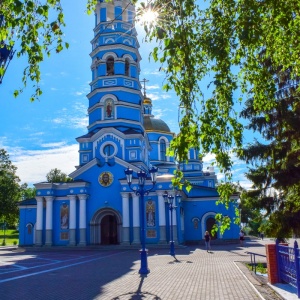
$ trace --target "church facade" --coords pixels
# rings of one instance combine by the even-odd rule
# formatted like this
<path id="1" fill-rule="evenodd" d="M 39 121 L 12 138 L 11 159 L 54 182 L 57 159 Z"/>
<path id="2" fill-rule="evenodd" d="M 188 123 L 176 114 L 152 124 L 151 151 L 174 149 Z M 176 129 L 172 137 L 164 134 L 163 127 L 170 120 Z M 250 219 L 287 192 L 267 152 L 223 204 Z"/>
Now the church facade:
<path id="1" fill-rule="evenodd" d="M 218 213 L 234 217 L 234 202 L 227 209 L 215 203 L 219 198 L 216 188 L 217 178 L 212 167 L 203 172 L 203 163 L 198 158 L 198 151 L 189 149 L 189 159 L 187 163 L 179 163 L 167 155 L 167 149 L 174 136 L 165 122 L 152 116 L 152 100 L 146 97 L 146 92 L 142 93 L 142 87 L 139 78 L 141 57 L 138 50 L 139 46 L 136 30 L 134 26 L 135 10 L 129 1 L 115 0 L 111 2 L 98 1 L 95 17 L 94 37 L 92 41 L 91 64 L 92 78 L 90 92 L 87 96 L 89 122 L 86 134 L 76 139 L 79 145 L 79 164 L 70 176 L 74 181 L 63 183 L 53 183 L 43 182 L 35 184 L 37 192 L 35 199 L 26 200 L 20 203 L 20 246 L 32 245 L 41 246 L 77 246 L 115 244 L 140 244 L 141 220 L 145 220 L 144 226 L 147 244 L 161 244 L 170 242 L 171 229 L 175 243 L 185 243 L 203 240 L 204 232 L 211 229 L 215 222 L 214 216 Z M 141 207 L 141 198 L 129 188 L 124 171 L 128 167 L 134 171 L 131 188 L 138 189 L 138 180 L 136 174 L 141 170 L 147 170 L 153 166 L 158 168 L 156 185 L 144 198 L 144 202 Z M 172 177 L 177 167 L 182 170 L 185 178 L 189 180 L 193 186 L 190 192 L 180 191 L 183 200 L 172 211 L 164 200 L 163 194 L 173 195 L 177 194 L 172 185 Z M 219 231 L 214 238 L 219 239 L 234 239 L 238 237 L 239 227 L 233 224 L 222 236 Z M 144 187 L 149 190 L 153 185 L 148 177 Z"/>

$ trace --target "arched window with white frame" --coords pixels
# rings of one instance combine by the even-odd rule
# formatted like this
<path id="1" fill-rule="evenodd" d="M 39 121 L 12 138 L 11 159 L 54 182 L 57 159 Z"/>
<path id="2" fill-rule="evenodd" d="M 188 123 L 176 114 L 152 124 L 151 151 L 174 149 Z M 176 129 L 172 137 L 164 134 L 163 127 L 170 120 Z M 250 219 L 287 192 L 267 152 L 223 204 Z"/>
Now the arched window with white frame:
<path id="1" fill-rule="evenodd" d="M 162 161 L 167 161 L 167 144 L 165 139 L 163 138 L 161 138 L 159 142 L 159 159 Z"/>

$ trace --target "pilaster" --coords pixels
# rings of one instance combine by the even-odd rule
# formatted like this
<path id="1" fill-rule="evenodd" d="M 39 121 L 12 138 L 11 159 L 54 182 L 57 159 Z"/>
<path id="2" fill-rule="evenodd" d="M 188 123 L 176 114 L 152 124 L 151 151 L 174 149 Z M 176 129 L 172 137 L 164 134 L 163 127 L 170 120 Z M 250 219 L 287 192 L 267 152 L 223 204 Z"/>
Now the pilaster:
<path id="1" fill-rule="evenodd" d="M 46 236 L 45 245 L 48 246 L 52 246 L 53 227 L 53 203 L 54 197 L 52 196 L 47 196 L 45 197 L 46 201 Z"/>
<path id="2" fill-rule="evenodd" d="M 125 244 L 129 244 L 130 240 L 129 239 L 129 229 L 130 225 L 129 218 L 129 194 L 127 193 L 121 193 L 122 197 L 122 217 L 123 221 L 122 226 L 122 234 L 121 243 Z"/>
<path id="3" fill-rule="evenodd" d="M 87 195 L 85 194 L 81 194 L 83 195 L 78 195 L 79 201 L 79 230 L 80 238 L 79 245 L 82 246 L 86 246 L 87 242 L 86 241 L 86 205 Z"/>
<path id="4" fill-rule="evenodd" d="M 74 195 L 68 195 L 68 196 L 70 203 L 70 210 L 69 229 L 69 245 L 71 246 L 75 246 L 76 244 L 76 196 Z"/>
<path id="5" fill-rule="evenodd" d="M 44 198 L 39 196 L 36 196 L 37 204 L 37 213 L 35 239 L 35 244 L 38 246 L 42 246 L 42 241 L 43 223 L 43 204 Z"/>

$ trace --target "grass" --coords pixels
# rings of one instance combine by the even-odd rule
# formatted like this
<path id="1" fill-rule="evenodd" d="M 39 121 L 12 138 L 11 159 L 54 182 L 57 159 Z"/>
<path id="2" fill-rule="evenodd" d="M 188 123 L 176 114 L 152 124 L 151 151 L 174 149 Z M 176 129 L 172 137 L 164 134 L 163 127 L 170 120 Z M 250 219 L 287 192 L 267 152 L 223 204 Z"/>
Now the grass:
<path id="1" fill-rule="evenodd" d="M 0 230 L 0 246 L 7 246 L 18 245 L 19 241 L 19 232 L 16 230 L 8 230 L 10 229 L 3 231 L 4 230 Z M 5 235 L 3 234 L 5 233 Z"/>
<path id="2" fill-rule="evenodd" d="M 256 263 L 256 273 L 265 274 L 267 274 L 267 264 L 265 263 Z M 254 270 L 253 271 L 255 270 L 255 266 L 250 263 L 249 263 L 245 265 L 247 266 L 247 267 L 250 271 Z"/>

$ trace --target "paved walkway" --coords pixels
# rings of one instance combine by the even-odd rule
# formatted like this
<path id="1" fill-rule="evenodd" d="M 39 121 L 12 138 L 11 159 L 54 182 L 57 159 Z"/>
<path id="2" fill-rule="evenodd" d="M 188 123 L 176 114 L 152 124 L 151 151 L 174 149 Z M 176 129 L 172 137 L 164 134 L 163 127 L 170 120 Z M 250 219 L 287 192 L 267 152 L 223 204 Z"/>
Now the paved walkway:
<path id="1" fill-rule="evenodd" d="M 237 244 L 212 246 L 212 253 L 207 253 L 203 248 L 198 246 L 176 249 L 176 261 L 168 253 L 168 249 L 149 249 L 148 264 L 150 272 L 147 276 L 141 277 L 138 272 L 140 265 L 139 254 L 137 250 L 116 249 L 107 250 L 93 249 L 75 249 L 66 250 L 58 249 L 47 251 L 34 249 L 23 252 L 11 250 L 0 250 L 0 290 L 1 300 L 22 299 L 65 300 L 63 299 L 81 300 L 98 299 L 117 300 L 130 299 L 183 300 L 213 299 L 211 300 L 254 299 L 264 299 L 252 284 L 238 268 L 237 262 L 250 261 L 249 255 L 244 252 L 248 251 L 265 254 L 264 244 L 269 241 L 249 240 L 243 248 Z M 259 261 L 264 262 L 265 258 L 261 257 Z"/>

